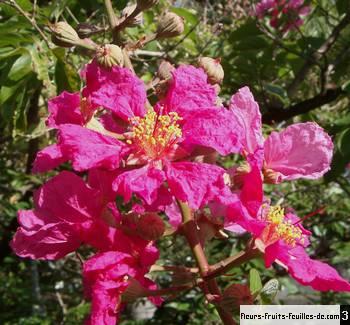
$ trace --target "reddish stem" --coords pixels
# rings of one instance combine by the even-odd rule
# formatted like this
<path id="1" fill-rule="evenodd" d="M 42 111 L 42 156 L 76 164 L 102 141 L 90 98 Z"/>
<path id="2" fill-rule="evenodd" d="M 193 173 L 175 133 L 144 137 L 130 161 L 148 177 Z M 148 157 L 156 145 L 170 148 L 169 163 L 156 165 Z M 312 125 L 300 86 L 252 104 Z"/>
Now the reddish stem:
<path id="1" fill-rule="evenodd" d="M 207 260 L 202 246 L 200 242 L 199 237 L 198 230 L 194 220 L 192 211 L 186 203 L 179 201 L 178 200 L 178 204 L 183 218 L 182 231 L 188 242 L 198 265 L 201 277 L 204 281 L 203 289 L 205 294 L 207 288 L 210 294 L 221 296 L 220 290 L 214 278 L 207 280 L 205 278 L 210 268 Z M 229 313 L 220 306 L 215 306 L 220 317 L 222 321 L 225 325 L 234 325 L 236 324 L 232 317 L 230 313 Z"/>

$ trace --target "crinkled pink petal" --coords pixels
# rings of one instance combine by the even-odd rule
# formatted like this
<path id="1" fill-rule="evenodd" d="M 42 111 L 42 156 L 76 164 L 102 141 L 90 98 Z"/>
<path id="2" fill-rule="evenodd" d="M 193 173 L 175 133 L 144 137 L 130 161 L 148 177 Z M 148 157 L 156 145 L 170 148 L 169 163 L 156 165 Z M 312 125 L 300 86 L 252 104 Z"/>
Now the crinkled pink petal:
<path id="1" fill-rule="evenodd" d="M 175 229 L 177 229 L 182 222 L 182 216 L 178 205 L 175 201 L 173 202 L 165 208 L 165 213 L 168 218 L 170 225 Z"/>
<path id="2" fill-rule="evenodd" d="M 19 210 L 18 213 L 18 217 L 17 217 L 19 225 L 24 229 L 31 231 L 38 230 L 43 226 L 47 224 L 60 222 L 61 220 L 47 212 L 32 210 Z"/>
<path id="3" fill-rule="evenodd" d="M 49 146 L 38 152 L 34 161 L 32 171 L 34 173 L 40 173 L 48 171 L 53 169 L 57 167 L 68 160 L 68 158 L 64 156 L 59 146 L 55 144 Z"/>
<path id="4" fill-rule="evenodd" d="M 101 169 L 93 168 L 95 169 L 90 169 L 88 175 L 88 182 L 89 186 L 95 189 L 99 190 L 103 198 L 104 202 L 107 202 L 114 201 L 116 196 L 116 191 L 114 190 L 112 185 L 114 181 L 120 173 L 120 171 L 119 170 L 111 171 Z"/>
<path id="5" fill-rule="evenodd" d="M 289 253 L 290 247 L 282 240 L 277 240 L 277 241 L 270 245 L 265 248 L 265 256 L 264 254 L 265 265 L 268 269 L 272 264 L 272 263 L 276 261 L 277 259 L 282 262 L 288 260 L 289 258 Z"/>
<path id="6" fill-rule="evenodd" d="M 153 281 L 145 277 L 141 277 L 143 278 L 139 278 L 138 280 L 143 287 L 149 290 L 157 290 L 158 288 L 157 284 Z M 149 296 L 148 299 L 149 300 L 155 305 L 157 306 L 161 306 L 164 301 L 162 297 L 158 296 Z"/>
<path id="7" fill-rule="evenodd" d="M 266 225 L 262 220 L 257 219 L 256 215 L 251 215 L 246 208 L 239 199 L 234 203 L 230 204 L 227 208 L 227 213 L 225 221 L 227 223 L 232 223 L 237 224 L 241 227 L 247 231 L 251 233 L 256 237 L 260 235 Z"/>
<path id="8" fill-rule="evenodd" d="M 73 124 L 84 125 L 84 118 L 80 109 L 80 96 L 79 92 L 71 93 L 64 91 L 60 95 L 49 100 L 48 105 L 48 109 L 50 114 L 47 120 L 47 126 L 54 128 L 61 124 Z"/>
<path id="9" fill-rule="evenodd" d="M 167 112 L 174 111 L 178 113 L 181 117 L 185 117 L 185 116 L 201 109 L 215 106 L 216 98 L 215 88 L 207 82 L 207 76 L 203 70 L 189 65 L 181 65 L 173 72 L 173 76 L 166 97 L 159 104 L 165 106 Z"/>
<path id="10" fill-rule="evenodd" d="M 166 170 L 166 175 L 169 187 L 172 193 L 177 199 L 188 203 L 191 208 L 197 209 L 213 199 L 217 198 L 221 200 L 230 197 L 231 193 L 224 183 L 224 170 L 217 166 L 203 163 L 185 162 L 178 162 L 174 163 L 168 163 Z"/>
<path id="11" fill-rule="evenodd" d="M 140 255 L 140 258 L 139 262 L 141 266 L 145 267 L 149 267 L 155 263 L 159 258 L 159 252 L 156 246 L 152 245 L 153 244 L 148 244 L 142 251 Z"/>
<path id="12" fill-rule="evenodd" d="M 278 260 L 288 267 L 288 271 L 294 279 L 303 285 L 309 285 L 314 289 L 320 291 L 343 291 L 350 292 L 350 284 L 347 280 L 343 279 L 335 269 L 327 264 L 316 260 L 311 259 L 301 246 L 297 246 L 292 249 L 286 254 L 285 250 L 281 252 L 275 253 L 277 260 Z"/>
<path id="13" fill-rule="evenodd" d="M 261 116 L 258 104 L 254 99 L 253 95 L 248 87 L 244 87 L 239 89 L 237 93 L 232 96 L 230 104 L 230 109 L 234 118 L 231 119 L 231 124 L 233 128 L 238 128 L 239 132 L 242 132 L 242 136 L 240 137 L 242 149 L 248 154 L 253 154 L 259 149 L 263 148 L 264 142 L 262 131 L 262 127 Z"/>
<path id="14" fill-rule="evenodd" d="M 68 124 L 59 126 L 59 132 L 58 136 L 61 149 L 64 155 L 68 157 L 72 160 L 73 168 L 78 171 L 82 171 L 93 168 L 104 168 L 110 170 L 118 168 L 122 156 L 126 147 L 124 143 L 113 138 L 79 126 L 70 124 Z"/>
<path id="15" fill-rule="evenodd" d="M 171 194 L 169 189 L 164 182 L 160 187 L 157 192 L 156 199 L 151 203 L 153 204 L 143 204 L 144 210 L 150 212 L 154 212 L 165 211 L 166 207 L 171 204 L 173 200 L 173 196 Z"/>
<path id="16" fill-rule="evenodd" d="M 165 179 L 164 173 L 163 171 L 148 165 L 144 166 L 144 167 L 125 172 L 119 175 L 113 183 L 113 189 L 119 194 L 123 196 L 125 201 L 129 201 L 131 199 L 132 193 L 134 193 L 141 197 L 147 204 L 151 204 L 156 199 L 158 191 Z"/>
<path id="17" fill-rule="evenodd" d="M 127 284 L 121 280 L 119 282 L 111 281 L 100 281 L 95 284 L 92 288 L 91 299 L 91 311 L 89 316 L 85 323 L 87 325 L 95 325 L 99 324 L 110 325 L 116 325 L 119 318 L 120 305 L 121 301 L 121 296 L 122 292 L 127 288 Z"/>
<path id="18" fill-rule="evenodd" d="M 233 224 L 228 225 L 223 228 L 227 231 L 229 231 L 236 234 L 242 234 L 246 233 L 246 231 L 243 227 L 238 224 L 233 223 Z"/>
<path id="19" fill-rule="evenodd" d="M 115 243 L 118 238 L 120 231 L 115 228 L 108 225 L 105 221 L 99 219 L 89 222 L 85 222 L 79 225 L 80 235 L 82 242 L 87 244 L 97 249 L 102 252 L 111 250 L 115 248 Z"/>
<path id="20" fill-rule="evenodd" d="M 42 226 L 38 226 L 43 221 L 38 220 L 35 226 L 33 223 L 33 230 L 27 227 L 19 227 L 11 242 L 11 247 L 17 255 L 24 258 L 39 259 L 52 260 L 61 258 L 71 252 L 76 250 L 80 245 L 81 241 L 73 225 L 62 222 L 46 224 Z"/>
<path id="21" fill-rule="evenodd" d="M 129 255 L 113 251 L 101 253 L 95 255 L 85 262 L 83 267 L 84 285 L 85 292 L 88 298 L 92 299 L 91 313 L 88 320 L 89 325 L 100 324 L 115 325 L 117 320 L 121 301 L 120 297 L 127 287 L 128 282 L 124 280 L 124 276 L 128 275 L 132 276 L 136 275 L 131 266 L 134 262 L 133 258 Z"/>
<path id="22" fill-rule="evenodd" d="M 137 78 L 129 69 L 116 66 L 108 70 L 100 66 L 94 61 L 86 66 L 86 86 L 83 91 L 83 95 L 90 98 L 93 104 L 103 107 L 110 110 L 124 120 L 134 116 L 143 116 L 146 111 L 145 105 L 146 103 L 146 91 L 143 81 Z"/>
<path id="23" fill-rule="evenodd" d="M 99 117 L 99 121 L 103 126 L 106 130 L 119 134 L 121 134 L 127 131 L 128 123 L 114 115 L 113 113 L 109 112 L 104 114 Z"/>
<path id="24" fill-rule="evenodd" d="M 97 280 L 100 276 L 101 272 L 107 272 L 113 269 L 113 276 L 118 277 L 122 277 L 129 272 L 130 267 L 129 265 L 134 263 L 131 255 L 122 252 L 114 251 L 106 251 L 108 252 L 99 253 L 90 258 L 84 262 L 84 277 L 89 280 L 93 281 Z"/>
<path id="25" fill-rule="evenodd" d="M 182 128 L 182 133 L 184 140 L 183 145 L 199 145 L 212 148 L 221 154 L 226 155 L 230 153 L 238 153 L 241 149 L 241 142 L 242 130 L 239 125 L 233 123 L 233 116 L 232 112 L 221 107 L 219 108 L 210 108 L 192 112 L 190 118 L 187 118 Z"/>
<path id="26" fill-rule="evenodd" d="M 256 163 L 250 165 L 251 170 L 250 172 L 242 176 L 243 185 L 241 189 L 240 195 L 240 199 L 245 207 L 246 207 L 249 213 L 253 216 L 257 216 L 259 210 L 262 204 L 263 200 L 263 182 L 260 170 Z"/>
<path id="27" fill-rule="evenodd" d="M 330 168 L 330 164 L 332 159 L 333 147 L 332 141 L 328 134 L 320 127 L 316 123 L 310 122 L 305 123 L 299 123 L 291 125 L 281 132 L 272 132 L 270 136 L 266 139 L 264 147 L 265 153 L 265 168 L 270 169 L 281 174 L 283 180 L 291 180 L 299 178 L 317 179 L 327 172 Z"/>
<path id="28" fill-rule="evenodd" d="M 86 185 L 82 179 L 73 173 L 67 171 L 63 171 L 58 175 L 52 178 L 39 189 L 34 195 L 34 200 L 36 209 L 49 213 L 62 221 L 73 223 L 79 223 L 87 221 L 97 216 L 101 213 L 101 200 L 97 191 L 86 186 Z"/>

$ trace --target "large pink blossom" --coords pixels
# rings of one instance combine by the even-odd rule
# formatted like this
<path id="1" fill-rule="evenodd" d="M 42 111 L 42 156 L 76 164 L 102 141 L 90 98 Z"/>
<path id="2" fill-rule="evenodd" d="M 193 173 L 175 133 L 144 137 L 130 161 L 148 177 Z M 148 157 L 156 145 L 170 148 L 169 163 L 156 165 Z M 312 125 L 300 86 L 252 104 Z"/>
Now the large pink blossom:
<path id="1" fill-rule="evenodd" d="M 298 123 L 289 126 L 280 132 L 272 132 L 268 138 L 264 141 L 262 131 L 261 116 L 258 105 L 255 101 L 248 87 L 243 87 L 232 97 L 230 107 L 233 114 L 235 123 L 239 124 L 244 131 L 244 135 L 242 139 L 243 156 L 253 156 L 263 168 L 268 181 L 278 183 L 284 180 L 291 180 L 301 178 L 315 179 L 320 177 L 329 170 L 332 157 L 333 148 L 333 144 L 331 139 L 326 132 L 314 122 Z"/>
<path id="2" fill-rule="evenodd" d="M 187 200 L 191 208 L 199 208 L 215 196 L 220 196 L 227 190 L 223 180 L 224 170 L 213 165 L 190 161 L 180 162 L 188 159 L 196 152 L 210 149 L 225 155 L 240 151 L 240 133 L 237 125 L 232 125 L 233 114 L 230 110 L 215 106 L 216 97 L 214 88 L 207 83 L 207 77 L 203 70 L 188 66 L 181 66 L 173 72 L 173 78 L 166 96 L 152 108 L 145 109 L 146 92 L 142 82 L 127 69 L 118 67 L 109 70 L 99 67 L 94 60 L 85 70 L 87 84 L 83 91 L 84 96 L 90 100 L 93 106 L 99 105 L 114 114 L 109 118 L 109 125 L 114 121 L 120 126 L 124 126 L 124 141 L 117 140 L 121 136 L 99 132 L 78 124 L 66 123 L 58 126 L 58 144 L 39 153 L 34 168 L 38 171 L 46 170 L 44 166 L 54 167 L 62 161 L 70 160 L 75 170 L 80 171 L 98 168 L 122 171 L 117 175 L 113 185 L 116 192 L 128 200 L 135 193 L 149 205 L 158 198 L 159 191 L 163 183 L 167 180 L 171 194 L 181 200 Z M 185 180 L 190 176 L 191 186 L 178 182 L 172 176 L 176 171 L 176 178 Z M 211 176 L 203 177 L 204 173 Z M 199 189 L 202 194 L 197 196 Z"/>

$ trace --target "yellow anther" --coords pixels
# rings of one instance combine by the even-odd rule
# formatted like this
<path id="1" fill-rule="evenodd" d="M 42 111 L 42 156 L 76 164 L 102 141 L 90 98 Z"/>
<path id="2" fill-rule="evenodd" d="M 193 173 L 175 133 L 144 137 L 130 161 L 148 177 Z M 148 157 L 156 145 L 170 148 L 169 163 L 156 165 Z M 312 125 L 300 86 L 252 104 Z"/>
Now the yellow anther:
<path id="1" fill-rule="evenodd" d="M 282 239 L 289 245 L 294 246 L 298 242 L 296 241 L 304 242 L 304 236 L 301 229 L 297 226 L 292 223 L 291 220 L 285 220 L 284 209 L 277 205 L 278 206 L 270 206 L 267 216 L 267 221 L 273 225 L 277 235 Z"/>
<path id="2" fill-rule="evenodd" d="M 181 137 L 182 135 L 181 129 L 177 122 L 181 119 L 176 112 L 171 112 L 167 115 L 159 115 L 151 108 L 143 118 L 137 117 L 131 118 L 130 122 L 132 126 L 132 143 L 137 146 L 142 154 L 145 154 L 152 159 L 157 159 L 161 157 L 164 152 L 176 143 L 177 139 Z"/>

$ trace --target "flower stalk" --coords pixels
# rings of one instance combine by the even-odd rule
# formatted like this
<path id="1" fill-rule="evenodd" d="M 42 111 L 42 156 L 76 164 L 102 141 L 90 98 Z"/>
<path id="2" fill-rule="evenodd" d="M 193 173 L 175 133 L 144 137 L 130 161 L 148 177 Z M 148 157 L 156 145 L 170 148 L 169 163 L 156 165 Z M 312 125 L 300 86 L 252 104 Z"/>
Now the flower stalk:
<path id="1" fill-rule="evenodd" d="M 187 203 L 177 200 L 180 209 L 183 221 L 182 228 L 183 233 L 187 240 L 198 265 L 201 277 L 204 279 L 210 269 L 210 267 L 199 239 L 198 230 L 193 217 L 193 213 Z M 210 294 L 220 296 L 221 294 L 220 290 L 214 278 L 204 281 L 204 291 L 208 290 Z M 235 323 L 231 315 L 219 306 L 215 306 L 219 315 L 221 319 L 225 325 L 234 325 Z"/>

